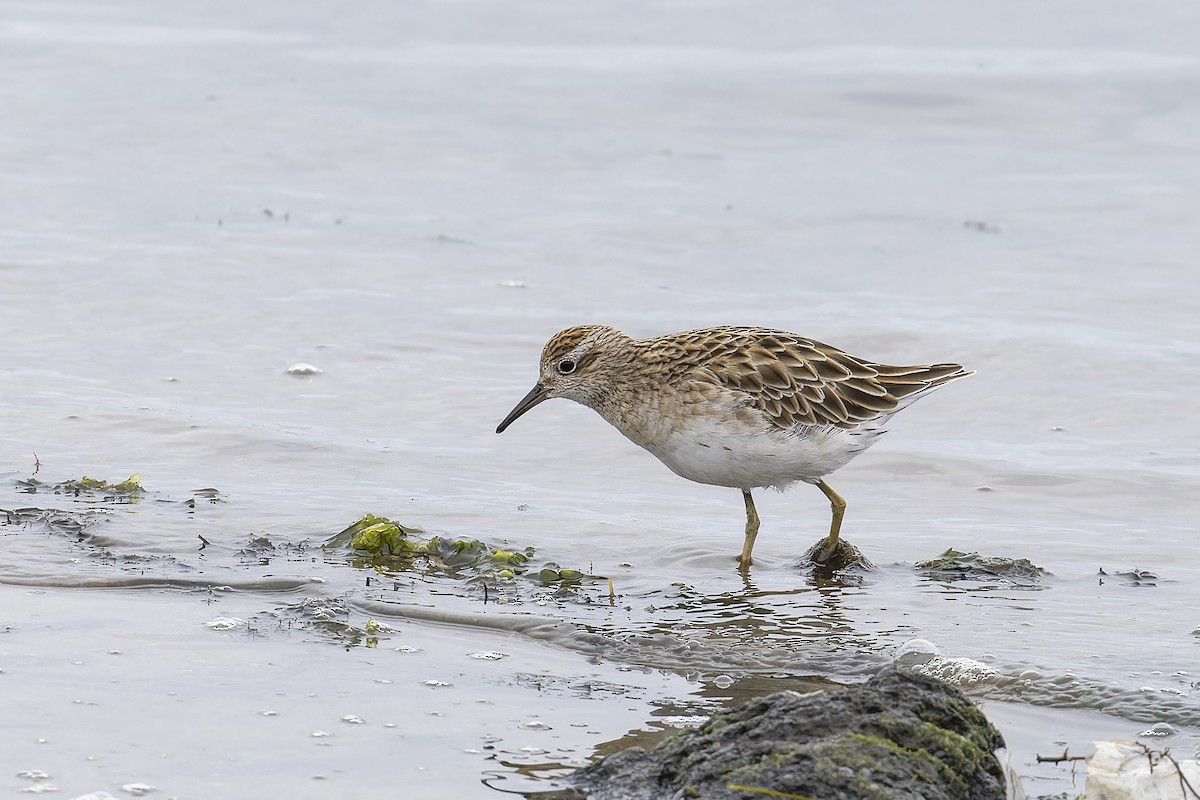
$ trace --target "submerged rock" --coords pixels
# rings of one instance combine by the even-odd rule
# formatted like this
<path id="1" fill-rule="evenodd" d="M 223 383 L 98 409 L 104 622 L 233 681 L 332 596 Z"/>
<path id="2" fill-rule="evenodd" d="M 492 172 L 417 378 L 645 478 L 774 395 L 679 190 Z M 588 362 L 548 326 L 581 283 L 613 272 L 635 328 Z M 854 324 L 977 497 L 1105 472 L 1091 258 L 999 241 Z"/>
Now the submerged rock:
<path id="1" fill-rule="evenodd" d="M 782 692 L 750 700 L 712 718 L 704 727 L 669 739 L 650 751 L 635 747 L 609 756 L 577 772 L 569 782 L 590 800 L 665 800 L 669 798 L 703 798 L 707 800 L 761 800 L 765 797 L 816 798 L 823 800 L 889 800 L 908 797 L 935 800 L 1004 800 L 1005 786 L 1002 768 L 993 751 L 1004 745 L 1000 734 L 961 692 L 934 679 L 891 668 L 862 685 L 805 694 Z"/>
<path id="2" fill-rule="evenodd" d="M 823 574 L 830 574 L 847 570 L 876 570 L 875 565 L 866 558 L 858 548 L 844 539 L 840 538 L 832 544 L 827 536 L 809 548 L 802 557 L 802 563 L 810 563 Z"/>
<path id="3" fill-rule="evenodd" d="M 1026 559 L 1017 559 L 983 555 L 974 552 L 966 553 L 950 549 L 937 557 L 916 564 L 916 570 L 932 580 L 952 581 L 963 580 L 986 581 L 1002 581 L 1006 583 L 1027 586 L 1037 585 L 1041 578 L 1050 573 Z"/>

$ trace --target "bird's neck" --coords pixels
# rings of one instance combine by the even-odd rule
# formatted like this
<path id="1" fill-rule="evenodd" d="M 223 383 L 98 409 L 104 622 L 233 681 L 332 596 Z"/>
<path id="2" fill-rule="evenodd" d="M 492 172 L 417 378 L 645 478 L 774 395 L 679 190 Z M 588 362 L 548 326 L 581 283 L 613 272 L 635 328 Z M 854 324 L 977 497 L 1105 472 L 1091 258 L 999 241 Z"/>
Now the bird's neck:
<path id="1" fill-rule="evenodd" d="M 657 365 L 647 360 L 638 340 L 629 340 L 617 351 L 607 354 L 601 379 L 597 383 L 597 394 L 589 404 L 607 421 L 640 446 L 649 447 L 662 435 L 663 420 L 659 408 L 663 400 L 672 395 L 664 381 L 664 375 Z"/>

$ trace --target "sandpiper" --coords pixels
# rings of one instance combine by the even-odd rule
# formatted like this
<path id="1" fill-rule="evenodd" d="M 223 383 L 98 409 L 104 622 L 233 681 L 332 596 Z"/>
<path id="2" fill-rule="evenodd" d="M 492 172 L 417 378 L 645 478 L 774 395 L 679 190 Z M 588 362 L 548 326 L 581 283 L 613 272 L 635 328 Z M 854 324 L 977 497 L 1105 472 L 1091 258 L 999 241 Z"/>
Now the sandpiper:
<path id="1" fill-rule="evenodd" d="M 608 326 L 584 325 L 565 329 L 551 338 L 541 354 L 539 381 L 496 428 L 499 434 L 524 413 L 548 398 L 564 397 L 590 407 L 632 441 L 650 452 L 677 474 L 695 482 L 741 489 L 747 517 L 740 564 L 748 568 L 760 523 L 750 491 L 763 486 L 784 489 L 799 481 L 816 485 L 831 501 L 832 519 L 825 545 L 836 548 L 847 503 L 823 480 L 875 442 L 893 415 L 936 387 L 974 373 L 955 363 L 897 367 L 868 361 L 812 339 L 783 331 L 752 327 L 713 327 L 636 340 Z"/>

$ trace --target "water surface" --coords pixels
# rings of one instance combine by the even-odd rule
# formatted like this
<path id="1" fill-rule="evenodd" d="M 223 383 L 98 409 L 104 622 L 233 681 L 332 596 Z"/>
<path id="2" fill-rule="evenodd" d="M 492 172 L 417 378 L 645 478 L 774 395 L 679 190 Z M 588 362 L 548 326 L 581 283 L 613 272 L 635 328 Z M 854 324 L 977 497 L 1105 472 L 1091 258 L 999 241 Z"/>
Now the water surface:
<path id="1" fill-rule="evenodd" d="M 737 4 L 551 7 L 517 1 L 501 4 L 374 4 L 335 16 L 313 3 L 168 8 L 154 3 L 6 5 L 0 26 L 6 124 L 0 132 L 0 409 L 0 508 L 61 511 L 0 518 L 0 679 L 7 691 L 0 792 L 52 782 L 65 797 L 142 782 L 172 796 L 370 797 L 400 784 L 425 797 L 468 797 L 545 788 L 566 767 L 759 690 L 865 679 L 915 638 L 932 642 L 1006 733 L 1011 765 L 1031 793 L 1070 790 L 1068 772 L 1033 765 L 1034 757 L 1169 723 L 1179 732 L 1156 742 L 1188 755 L 1197 748 L 1200 470 L 1192 395 L 1200 383 L 1196 210 L 1200 204 L 1195 13 L 1177 4 L 974 8 L 767 4 L 750 16 Z M 845 533 L 880 569 L 834 582 L 813 579 L 798 557 L 827 527 L 827 502 L 813 489 L 757 496 L 763 527 L 749 577 L 734 569 L 743 520 L 737 492 L 683 482 L 580 406 L 547 402 L 497 438 L 493 427 L 533 383 L 540 345 L 560 327 L 599 321 L 642 336 L 713 324 L 757 324 L 795 330 L 881 362 L 962 361 L 978 373 L 911 407 L 878 445 L 829 481 L 849 502 Z M 368 511 L 438 534 L 534 551 L 532 560 L 608 577 L 567 592 L 521 579 L 497 599 L 463 576 L 419 569 L 388 575 L 318 545 Z M 1032 580 L 948 580 L 914 567 L 950 548 L 1032 561 L 1049 573 Z M 91 475 L 114 483 L 137 471 L 146 489 L 137 504 L 28 488 Z M 288 375 L 302 361 L 321 374 Z"/>

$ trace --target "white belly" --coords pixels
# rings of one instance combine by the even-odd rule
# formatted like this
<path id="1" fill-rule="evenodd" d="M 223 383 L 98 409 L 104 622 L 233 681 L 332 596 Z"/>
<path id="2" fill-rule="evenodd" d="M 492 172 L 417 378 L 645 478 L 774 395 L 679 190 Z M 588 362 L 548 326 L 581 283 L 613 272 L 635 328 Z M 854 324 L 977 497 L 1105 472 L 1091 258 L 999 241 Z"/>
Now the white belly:
<path id="1" fill-rule="evenodd" d="M 850 431 L 834 427 L 799 426 L 789 431 L 773 428 L 730 426 L 728 418 L 710 417 L 693 417 L 687 429 L 675 429 L 660 441 L 641 444 L 678 475 L 697 482 L 747 490 L 758 487 L 774 487 L 782 489 L 798 481 L 813 483 L 842 467 L 874 442 L 883 431 L 882 427 L 863 427 Z"/>

